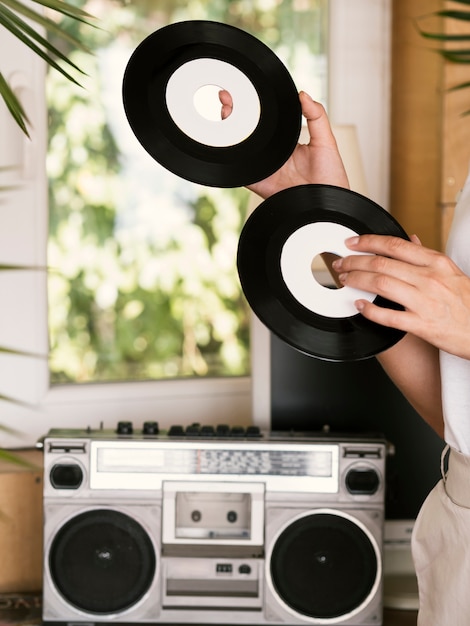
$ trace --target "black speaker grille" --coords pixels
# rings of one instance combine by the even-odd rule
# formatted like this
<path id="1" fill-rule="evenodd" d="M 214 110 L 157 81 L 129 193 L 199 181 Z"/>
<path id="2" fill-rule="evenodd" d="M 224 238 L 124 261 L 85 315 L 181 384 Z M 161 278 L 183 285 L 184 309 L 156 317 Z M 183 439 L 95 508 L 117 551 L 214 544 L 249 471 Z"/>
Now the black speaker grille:
<path id="1" fill-rule="evenodd" d="M 49 555 L 50 574 L 55 585 L 67 602 L 84 611 L 97 614 L 109 614 L 123 611 L 137 602 L 148 590 L 154 577 L 156 564 L 155 552 L 149 536 L 139 523 L 127 515 L 114 510 L 101 509 L 87 511 L 76 516 L 59 529 L 53 540 Z"/>
<path id="2" fill-rule="evenodd" d="M 346 615 L 359 607 L 367 598 L 371 592 L 378 575 L 378 565 L 376 553 L 369 537 L 357 524 L 342 516 L 326 513 L 319 513 L 303 517 L 295 521 L 280 534 L 272 552 L 270 566 L 272 580 L 275 588 L 284 603 L 298 613 L 312 618 L 327 619 Z"/>

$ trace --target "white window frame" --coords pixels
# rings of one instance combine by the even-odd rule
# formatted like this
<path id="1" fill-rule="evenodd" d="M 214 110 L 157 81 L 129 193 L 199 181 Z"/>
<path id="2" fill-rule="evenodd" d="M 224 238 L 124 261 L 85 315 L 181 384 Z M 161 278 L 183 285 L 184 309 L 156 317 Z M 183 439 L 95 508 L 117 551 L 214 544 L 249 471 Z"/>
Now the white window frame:
<path id="1" fill-rule="evenodd" d="M 251 378 L 190 379 L 75 385 L 50 385 L 47 359 L 0 353 L 0 394 L 18 399 L 19 404 L 0 400 L 0 448 L 30 447 L 51 428 L 114 428 L 119 420 L 131 420 L 138 428 L 146 420 L 157 420 L 163 429 L 172 424 L 208 423 L 251 424 Z M 390 100 L 390 60 L 391 0 L 330 0 L 329 113 L 331 121 L 337 125 L 356 125 L 370 197 L 386 208 L 388 195 L 388 168 Z M 26 139 L 14 126 L 7 111 L 0 105 L 0 167 L 15 166 L 10 172 L 0 172 L 0 186 L 13 183 L 18 189 L 0 193 L 0 262 L 45 267 L 48 217 L 45 164 L 46 144 L 45 65 L 15 40 L 2 32 L 0 47 L 3 73 L 22 97 L 32 125 L 31 139 Z M 0 346 L 46 355 L 48 348 L 46 271 L 0 272 L 1 303 L 0 308 Z M 7 432 L 6 427 L 20 432 Z"/>

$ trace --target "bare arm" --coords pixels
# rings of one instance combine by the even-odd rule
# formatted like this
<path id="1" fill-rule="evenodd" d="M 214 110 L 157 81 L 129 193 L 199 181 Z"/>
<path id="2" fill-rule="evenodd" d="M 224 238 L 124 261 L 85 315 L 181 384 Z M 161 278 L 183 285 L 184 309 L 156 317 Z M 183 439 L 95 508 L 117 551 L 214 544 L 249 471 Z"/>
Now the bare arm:
<path id="1" fill-rule="evenodd" d="M 277 172 L 265 180 L 255 184 L 250 188 L 264 199 L 285 188 L 307 183 L 329 184 L 348 188 L 349 184 L 325 110 L 321 105 L 315 102 L 306 94 L 301 92 L 300 97 L 303 114 L 307 121 L 310 138 L 309 144 L 297 146 L 287 163 Z M 383 368 L 410 403 L 436 431 L 439 435 L 443 436 L 443 427 L 438 349 L 429 341 L 430 337 L 419 337 L 411 331 L 395 346 L 377 357 Z M 334 269 L 343 273 L 342 283 L 365 288 L 354 283 L 363 280 L 365 275 L 361 272 L 349 275 L 349 267 L 338 268 Z M 371 319 L 378 313 L 368 302 L 360 304 L 362 313 Z M 225 92 L 220 99 L 225 108 L 222 113 L 222 118 L 229 114 L 231 107 L 231 100 Z M 401 328 L 389 320 L 376 320 L 380 323 Z M 369 250 L 378 254 L 384 254 L 379 245 L 379 250 Z M 363 251 L 368 251 L 368 244 L 365 240 Z M 371 289 L 364 288 L 376 294 L 375 286 Z M 419 327 L 420 321 L 414 326 Z"/>
<path id="2" fill-rule="evenodd" d="M 415 237 L 411 242 L 400 238 L 374 235 L 363 235 L 348 242 L 348 246 L 355 251 L 371 253 L 347 256 L 334 264 L 335 270 L 339 272 L 342 284 L 369 291 L 401 304 L 404 310 L 387 309 L 361 299 L 356 302 L 357 309 L 367 318 L 377 323 L 402 330 L 408 333 L 404 340 L 379 358 L 387 372 L 411 403 L 442 437 L 443 429 L 438 349 L 465 359 L 470 359 L 470 279 L 447 255 L 421 246 Z"/>
<path id="3" fill-rule="evenodd" d="M 444 434 L 444 427 L 442 411 L 441 390 L 438 349 L 414 335 L 407 334 L 400 342 L 388 350 L 377 356 L 377 360 L 394 383 L 421 417 L 443 438 Z"/>

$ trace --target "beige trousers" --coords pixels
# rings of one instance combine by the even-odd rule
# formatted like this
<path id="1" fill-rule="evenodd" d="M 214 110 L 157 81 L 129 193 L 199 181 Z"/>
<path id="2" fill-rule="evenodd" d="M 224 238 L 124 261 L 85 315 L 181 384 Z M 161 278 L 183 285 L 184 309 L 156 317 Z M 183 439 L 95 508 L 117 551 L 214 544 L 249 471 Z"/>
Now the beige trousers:
<path id="1" fill-rule="evenodd" d="M 418 626 L 470 626 L 470 458 L 450 448 L 448 470 L 441 480 L 431 492 L 424 503 L 416 521 L 412 539 L 412 550 L 418 580 L 420 609 L 418 619 Z"/>

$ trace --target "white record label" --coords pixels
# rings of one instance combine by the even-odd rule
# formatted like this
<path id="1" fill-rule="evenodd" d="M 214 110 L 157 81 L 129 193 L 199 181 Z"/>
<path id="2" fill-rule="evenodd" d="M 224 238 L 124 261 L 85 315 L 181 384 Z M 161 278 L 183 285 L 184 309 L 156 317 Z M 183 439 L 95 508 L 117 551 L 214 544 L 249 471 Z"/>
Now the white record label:
<path id="1" fill-rule="evenodd" d="M 345 239 L 359 234 L 349 228 L 339 224 L 328 222 L 317 222 L 304 225 L 290 235 L 283 245 L 280 261 L 282 277 L 287 287 L 296 300 L 306 308 L 316 314 L 331 318 L 340 318 L 349 317 L 359 314 L 354 304 L 357 299 L 365 299 L 371 302 L 375 299 L 376 295 L 346 286 L 338 289 L 331 289 L 320 284 L 315 278 L 312 272 L 312 260 L 321 253 L 329 252 L 342 257 L 354 254 L 364 254 L 351 251 L 345 244 Z"/>
<path id="2" fill-rule="evenodd" d="M 175 123 L 188 137 L 206 146 L 219 147 L 228 147 L 241 143 L 251 135 L 258 125 L 260 118 L 260 101 L 255 87 L 246 75 L 230 63 L 216 59 L 200 58 L 185 63 L 176 69 L 167 82 L 166 101 L 169 113 Z M 218 120 L 209 119 L 200 113 L 195 105 L 195 95 L 204 87 L 214 85 L 229 92 L 233 101 L 233 110 L 227 118 Z"/>

